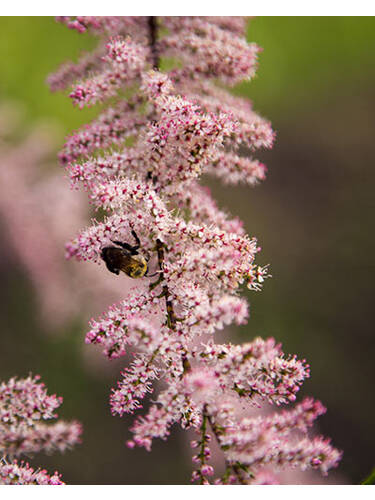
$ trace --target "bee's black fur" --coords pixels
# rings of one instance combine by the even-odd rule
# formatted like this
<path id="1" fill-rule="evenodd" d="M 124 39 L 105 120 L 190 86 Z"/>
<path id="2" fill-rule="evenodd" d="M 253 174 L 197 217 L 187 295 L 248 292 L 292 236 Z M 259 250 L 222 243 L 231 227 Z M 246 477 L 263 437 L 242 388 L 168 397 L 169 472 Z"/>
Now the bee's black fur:
<path id="1" fill-rule="evenodd" d="M 139 238 L 134 230 L 131 231 L 136 243 L 134 246 L 127 243 L 119 241 L 111 241 L 118 247 L 114 246 L 104 247 L 101 253 L 101 257 L 104 261 L 108 270 L 118 276 L 121 270 L 131 277 L 140 277 L 147 276 L 148 270 L 148 266 L 145 264 L 149 261 L 142 256 L 140 256 L 142 265 L 144 265 L 146 272 L 142 271 L 140 276 L 133 275 L 133 269 L 138 269 L 139 264 L 136 259 L 133 259 L 132 256 L 139 255 L 138 249 L 140 248 L 140 242 Z"/>

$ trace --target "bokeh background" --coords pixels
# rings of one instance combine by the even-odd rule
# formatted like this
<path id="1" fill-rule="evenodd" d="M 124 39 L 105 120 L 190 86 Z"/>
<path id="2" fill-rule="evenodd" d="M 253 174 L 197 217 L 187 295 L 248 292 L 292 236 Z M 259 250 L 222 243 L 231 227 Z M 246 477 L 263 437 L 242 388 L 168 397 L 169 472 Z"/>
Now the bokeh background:
<path id="1" fill-rule="evenodd" d="M 319 430 L 345 452 L 336 481 L 359 484 L 375 465 L 374 337 L 373 333 L 374 231 L 375 33 L 375 18 L 346 17 L 260 17 L 249 22 L 248 38 L 263 47 L 258 74 L 254 80 L 236 88 L 235 92 L 253 99 L 255 109 L 272 121 L 278 136 L 274 150 L 260 154 L 269 168 L 268 180 L 254 189 L 242 187 L 225 189 L 216 184 L 210 185 L 221 205 L 244 220 L 250 235 L 257 235 L 262 247 L 261 263 L 270 263 L 273 278 L 266 282 L 263 292 L 249 294 L 251 316 L 248 326 L 230 330 L 242 342 L 257 336 L 273 336 L 283 343 L 284 351 L 306 358 L 311 365 L 312 375 L 301 392 L 319 397 L 328 408 L 327 414 L 319 419 Z M 41 320 L 33 284 L 8 239 L 6 224 L 0 219 L 0 304 L 1 324 L 0 347 L 0 380 L 38 372 L 51 391 L 65 397 L 60 414 L 65 419 L 78 418 L 84 425 L 83 445 L 64 455 L 34 457 L 32 463 L 61 471 L 66 482 L 76 484 L 182 484 L 190 480 L 190 454 L 183 434 L 174 431 L 169 442 L 157 442 L 151 455 L 142 450 L 128 450 L 124 445 L 132 418 L 114 418 L 109 414 L 108 393 L 115 384 L 122 363 L 116 362 L 96 369 L 87 351 L 96 349 L 83 343 L 87 318 L 76 317 L 61 329 L 46 326 Z M 45 84 L 45 77 L 66 59 L 75 59 L 81 50 L 93 47 L 96 40 L 67 29 L 48 17 L 4 18 L 0 19 L 0 102 L 16 102 L 24 110 L 18 139 L 42 121 L 54 129 L 58 143 L 62 144 L 65 135 L 95 115 L 97 110 L 80 111 L 73 108 L 66 95 L 51 94 Z M 58 172 L 60 168 L 52 158 L 50 165 Z"/>

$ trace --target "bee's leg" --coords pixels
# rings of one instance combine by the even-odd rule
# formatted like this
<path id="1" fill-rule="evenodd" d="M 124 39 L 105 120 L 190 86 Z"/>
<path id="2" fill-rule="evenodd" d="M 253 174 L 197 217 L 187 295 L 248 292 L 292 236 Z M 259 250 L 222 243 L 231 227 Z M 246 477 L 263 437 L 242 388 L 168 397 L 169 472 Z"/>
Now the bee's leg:
<path id="1" fill-rule="evenodd" d="M 132 246 L 127 243 L 112 240 L 112 242 L 116 244 L 129 252 L 130 252 L 131 255 L 135 255 L 138 253 L 137 250 L 138 247 Z"/>
<path id="2" fill-rule="evenodd" d="M 139 249 L 141 244 L 138 236 L 134 230 L 133 231 L 133 228 L 131 232 L 136 242 L 136 244 L 137 245 L 133 246 L 133 250 L 135 251 Z"/>
<path id="3" fill-rule="evenodd" d="M 117 275 L 119 275 L 119 273 L 120 271 L 116 268 L 112 266 L 109 262 L 105 261 L 106 266 L 109 271 Z"/>
<path id="4" fill-rule="evenodd" d="M 149 273 L 148 275 L 148 269 L 144 276 L 146 277 L 150 277 L 150 278 L 155 276 L 161 273 L 158 271 L 150 275 Z"/>

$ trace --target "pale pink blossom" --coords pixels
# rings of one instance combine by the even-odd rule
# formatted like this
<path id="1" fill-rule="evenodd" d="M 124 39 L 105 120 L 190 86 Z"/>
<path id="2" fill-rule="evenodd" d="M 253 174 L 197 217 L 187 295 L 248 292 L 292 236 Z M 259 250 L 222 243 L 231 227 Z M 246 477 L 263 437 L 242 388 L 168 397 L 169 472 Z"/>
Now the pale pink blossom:
<path id="1" fill-rule="evenodd" d="M 263 164 L 257 160 L 254 160 L 248 157 L 243 157 L 239 156 L 234 153 L 221 152 L 209 165 L 206 172 L 217 177 L 225 184 L 231 184 L 246 183 L 250 185 L 254 185 L 261 181 L 265 180 L 267 170 L 264 164 Z"/>
<path id="2" fill-rule="evenodd" d="M 124 101 L 121 102 L 112 107 L 108 108 L 99 115 L 99 117 L 83 127 L 71 136 L 67 138 L 65 145 L 59 155 L 61 163 L 66 164 L 81 158 L 85 158 L 99 148 L 107 148 L 112 145 L 121 144 L 128 138 L 139 132 L 139 131 L 147 122 L 146 117 L 140 114 L 135 106 Z"/>
<path id="3" fill-rule="evenodd" d="M 198 17 L 185 18 L 184 23 L 180 23 L 178 18 L 167 18 L 164 23 L 172 32 L 160 41 L 161 49 L 167 56 L 182 59 L 183 63 L 182 69 L 175 69 L 172 74 L 176 79 L 189 78 L 193 79 L 212 78 L 218 77 L 228 84 L 233 84 L 244 79 L 249 79 L 255 75 L 259 47 L 254 44 L 248 44 L 243 38 L 228 30 Z"/>
<path id="4" fill-rule="evenodd" d="M 253 151 L 260 148 L 271 148 L 275 138 L 275 133 L 272 129 L 270 122 L 258 115 L 254 110 L 252 104 L 249 100 L 230 94 L 218 86 L 204 80 L 200 81 L 186 82 L 188 81 L 175 82 L 175 86 L 179 92 L 197 104 L 203 109 L 217 114 L 221 114 L 225 115 L 232 128 L 230 137 L 225 139 L 229 147 L 236 149 L 240 146 L 246 146 Z"/>
<path id="5" fill-rule="evenodd" d="M 35 471 L 26 464 L 14 462 L 9 463 L 9 459 L 23 455 L 29 456 L 42 451 L 48 453 L 56 451 L 63 452 L 79 443 L 83 427 L 77 421 L 69 422 L 60 421 L 50 424 L 45 421 L 57 418 L 56 410 L 62 404 L 62 398 L 55 395 L 48 395 L 45 385 L 39 381 L 40 376 L 30 376 L 24 379 L 18 379 L 14 377 L 0 385 L 0 456 L 0 484 L 63 484 L 60 479 L 60 475 L 49 476 L 45 471 Z"/>
<path id="6" fill-rule="evenodd" d="M 2 382 L 0 386 L 0 450 L 3 455 L 16 456 L 38 452 L 42 450 L 49 452 L 55 450 L 63 451 L 80 442 L 81 426 L 76 422 L 68 423 L 61 421 L 54 424 L 47 424 L 43 421 L 57 418 L 56 409 L 62 404 L 62 398 L 48 395 L 44 384 L 39 382 L 40 376 L 30 377 L 23 379 L 12 378 L 7 382 Z"/>
<path id="7" fill-rule="evenodd" d="M 46 470 L 42 469 L 35 470 L 27 463 L 23 462 L 19 463 L 15 460 L 10 463 L 4 462 L 4 460 L 0 458 L 0 484 L 3 485 L 64 485 L 65 483 L 61 481 L 61 475 L 56 472 L 52 475 L 49 475 Z"/>
<path id="8" fill-rule="evenodd" d="M 91 31 L 98 35 L 107 34 L 105 35 L 124 34 L 128 34 L 134 36 L 141 30 L 146 37 L 147 18 L 136 16 L 129 17 L 109 16 L 56 16 L 57 21 L 65 24 L 68 28 L 77 30 L 79 33 L 83 33 L 87 31 Z"/>
<path id="9" fill-rule="evenodd" d="M 125 39 L 118 37 L 111 40 L 106 46 L 106 55 L 102 57 L 106 65 L 97 76 L 95 76 L 76 84 L 70 95 L 74 103 L 82 107 L 86 105 L 91 105 L 115 95 L 117 90 L 121 86 L 127 85 L 131 86 L 139 77 L 146 64 L 147 50 L 141 45 L 132 42 L 129 38 Z"/>
<path id="10" fill-rule="evenodd" d="M 96 71 L 103 66 L 102 58 L 105 50 L 103 46 L 99 45 L 95 51 L 91 53 L 85 53 L 81 55 L 80 59 L 77 63 L 67 62 L 61 65 L 58 71 L 52 74 L 47 78 L 47 82 L 52 92 L 63 90 L 73 84 L 91 71 Z"/>

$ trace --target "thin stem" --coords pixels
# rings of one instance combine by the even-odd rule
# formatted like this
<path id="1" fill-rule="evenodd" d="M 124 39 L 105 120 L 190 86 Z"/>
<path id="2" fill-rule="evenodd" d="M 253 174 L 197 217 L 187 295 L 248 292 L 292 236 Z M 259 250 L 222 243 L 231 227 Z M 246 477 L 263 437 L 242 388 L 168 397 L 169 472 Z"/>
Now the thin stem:
<path id="1" fill-rule="evenodd" d="M 166 302 L 167 322 L 168 327 L 175 332 L 178 319 L 176 316 L 172 300 L 170 298 L 170 293 L 167 284 L 164 284 L 161 291 L 160 297 L 165 297 Z M 158 261 L 160 272 L 159 278 L 157 281 L 158 284 L 165 280 L 163 269 L 164 271 L 164 260 L 165 256 L 164 253 L 165 245 L 161 240 L 157 239 L 156 242 L 156 249 L 158 257 Z M 187 356 L 187 352 L 184 348 L 182 355 L 183 375 L 191 370 L 191 366 Z"/>
<path id="2" fill-rule="evenodd" d="M 243 476 L 242 472 L 246 472 L 251 478 L 253 476 L 251 472 L 247 470 L 247 468 L 242 466 L 240 463 L 230 463 L 226 460 L 226 465 L 227 471 L 231 468 L 236 476 L 239 483 L 244 485 L 248 483 Z M 205 408 L 205 412 L 204 414 L 207 418 L 217 442 L 224 453 L 225 451 L 221 444 L 220 439 L 221 431 L 218 427 L 213 421 L 211 416 L 207 412 L 207 408 Z"/>
<path id="3" fill-rule="evenodd" d="M 150 16 L 148 20 L 150 46 L 153 64 L 153 68 L 158 71 L 160 66 L 160 60 L 157 47 L 157 39 L 158 25 L 156 16 Z M 178 319 L 175 313 L 172 300 L 170 300 L 170 293 L 167 284 L 165 284 L 162 289 L 161 296 L 164 296 L 166 301 L 167 319 L 167 324 L 170 329 L 174 331 L 176 330 L 176 326 Z M 160 273 L 158 280 L 149 287 L 152 289 L 165 280 L 163 271 L 164 265 L 164 250 L 165 246 L 158 238 L 156 241 L 156 250 L 157 250 Z M 184 349 L 182 356 L 183 372 L 182 377 L 191 370 L 191 366 L 187 356 L 187 351 Z M 153 181 L 152 172 L 148 172 Z"/>
<path id="4" fill-rule="evenodd" d="M 158 25 L 156 16 L 148 16 L 148 24 L 149 44 L 151 53 L 152 63 L 153 69 L 158 72 L 160 68 L 160 59 L 158 51 L 157 44 Z M 152 170 L 147 171 L 146 182 L 151 181 L 155 185 L 157 181 L 157 176 L 154 175 Z M 154 109 L 150 116 L 151 123 L 153 122 L 156 114 Z"/>
<path id="5" fill-rule="evenodd" d="M 170 296 L 167 284 L 163 285 L 161 296 L 164 296 L 166 301 L 167 317 L 167 321 L 168 327 L 172 330 L 176 330 L 176 323 L 177 323 L 172 301 L 170 300 Z M 158 238 L 156 241 L 156 248 L 158 257 L 158 261 L 160 272 L 160 282 L 164 281 L 164 271 L 163 273 L 164 267 L 164 244 Z"/>
<path id="6" fill-rule="evenodd" d="M 246 480 L 244 478 L 242 474 L 242 471 L 239 465 L 237 464 L 231 464 L 232 469 L 236 476 L 240 484 L 244 485 L 248 484 Z"/>
<path id="7" fill-rule="evenodd" d="M 148 20 L 150 46 L 152 58 L 153 69 L 158 71 L 160 67 L 160 59 L 157 47 L 157 37 L 158 25 L 156 16 L 150 16 Z M 200 454 L 201 468 L 205 462 L 204 450 L 207 443 L 206 436 L 207 422 L 209 422 L 216 440 L 222 449 L 219 438 L 219 431 L 206 411 L 206 407 L 204 407 L 201 430 L 202 437 Z M 167 320 L 167 324 L 170 329 L 176 331 L 176 324 L 178 320 L 175 313 L 172 300 L 170 300 L 170 294 L 167 284 L 164 284 L 162 290 L 160 297 L 165 297 L 166 302 Z M 165 280 L 163 271 L 164 267 L 164 252 L 165 246 L 158 238 L 156 241 L 156 248 L 160 273 L 158 280 L 150 285 L 151 290 L 160 284 Z M 241 468 L 236 464 L 231 464 L 227 463 L 227 469 L 232 468 L 240 484 L 247 484 L 241 473 Z M 185 349 L 182 355 L 183 372 L 182 377 L 191 370 L 191 366 L 187 356 L 187 352 Z M 203 485 L 203 477 L 201 473 L 201 482 Z M 152 178 L 152 172 L 148 173 Z"/>
<path id="8" fill-rule="evenodd" d="M 150 50 L 151 48 L 152 60 L 153 67 L 155 70 L 159 70 L 160 64 L 160 60 L 157 48 L 157 30 L 158 32 L 157 17 L 155 16 L 150 16 L 148 20 L 149 32 Z"/>
<path id="9" fill-rule="evenodd" d="M 207 416 L 203 413 L 202 423 L 201 428 L 201 443 L 199 456 L 201 469 L 205 464 L 205 450 L 207 443 L 206 431 L 207 429 Z M 200 470 L 201 484 L 204 484 L 204 477 L 201 471 Z"/>

